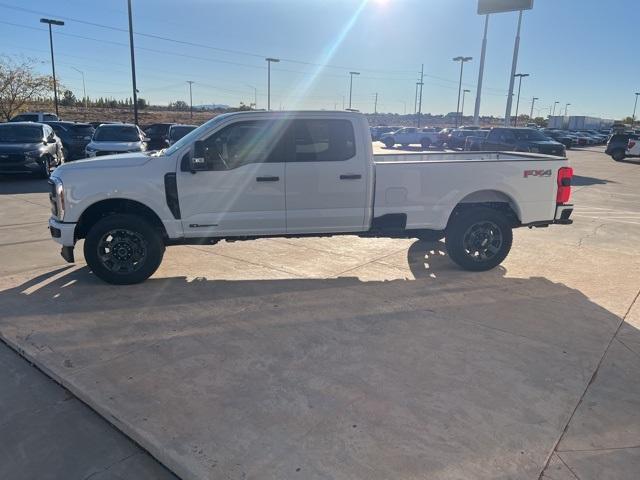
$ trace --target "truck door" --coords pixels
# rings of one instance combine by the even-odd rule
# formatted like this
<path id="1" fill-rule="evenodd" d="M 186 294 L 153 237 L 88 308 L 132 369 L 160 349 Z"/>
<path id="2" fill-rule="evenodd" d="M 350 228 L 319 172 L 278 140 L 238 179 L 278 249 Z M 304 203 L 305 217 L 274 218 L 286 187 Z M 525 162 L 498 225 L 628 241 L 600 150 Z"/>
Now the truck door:
<path id="1" fill-rule="evenodd" d="M 285 158 L 286 154 L 285 127 L 277 122 L 267 121 L 238 121 L 222 128 L 203 140 L 203 170 L 192 172 L 190 166 L 192 152 L 185 155 L 177 172 L 178 191 L 183 228 L 186 237 L 199 237 L 254 234 L 278 234 L 286 232 L 285 195 Z"/>
<path id="2" fill-rule="evenodd" d="M 286 166 L 286 177 L 287 233 L 345 232 L 363 230 L 367 204 L 368 158 L 364 158 L 365 152 L 357 153 L 354 126 L 350 120 L 342 119 L 295 119 L 290 126 L 294 142 L 294 151 Z"/>

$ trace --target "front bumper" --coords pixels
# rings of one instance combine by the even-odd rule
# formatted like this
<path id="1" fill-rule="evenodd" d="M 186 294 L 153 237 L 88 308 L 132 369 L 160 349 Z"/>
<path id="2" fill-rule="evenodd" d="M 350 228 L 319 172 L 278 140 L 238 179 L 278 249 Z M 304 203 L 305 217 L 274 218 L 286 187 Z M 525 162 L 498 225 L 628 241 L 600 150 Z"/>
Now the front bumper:
<path id="1" fill-rule="evenodd" d="M 73 247 L 75 243 L 75 236 L 74 238 L 76 223 L 69 223 L 61 222 L 52 216 L 49 220 L 49 229 L 53 240 L 65 247 Z"/>

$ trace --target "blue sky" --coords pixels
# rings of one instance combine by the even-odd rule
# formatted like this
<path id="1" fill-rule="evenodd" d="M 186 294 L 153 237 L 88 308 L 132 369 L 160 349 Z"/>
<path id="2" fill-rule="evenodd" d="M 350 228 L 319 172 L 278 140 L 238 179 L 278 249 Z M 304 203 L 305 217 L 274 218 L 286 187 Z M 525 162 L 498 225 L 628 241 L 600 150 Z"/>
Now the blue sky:
<path id="1" fill-rule="evenodd" d="M 464 86 L 472 91 L 466 98 L 465 113 L 473 111 L 484 17 L 477 16 L 475 0 L 328 0 L 133 0 L 134 31 L 202 45 L 194 46 L 139 35 L 135 37 L 139 95 L 161 105 L 173 100 L 188 100 L 188 80 L 193 80 L 194 104 L 215 102 L 233 105 L 253 101 L 254 85 L 257 89 L 259 109 L 266 107 L 266 55 L 284 59 L 272 68 L 272 108 L 340 108 L 348 90 L 350 69 L 362 72 L 354 80 L 353 107 L 366 112 L 373 111 L 374 93 L 378 93 L 378 111 L 412 112 L 416 78 L 422 62 L 425 66 L 423 112 L 444 113 L 456 110 L 459 65 L 450 60 L 459 55 L 475 57 L 465 65 Z M 529 112 L 532 96 L 539 97 L 536 114 L 547 115 L 553 102 L 570 103 L 569 114 L 618 118 L 632 114 L 634 92 L 640 90 L 640 68 L 635 47 L 640 4 L 639 0 L 534 0 L 534 9 L 524 13 L 518 71 L 531 74 L 523 82 L 520 112 Z M 55 29 L 56 65 L 61 82 L 81 97 L 81 75 L 71 67 L 84 71 L 89 96 L 130 96 L 130 72 L 127 28 L 126 0 L 0 0 L 0 54 L 23 55 L 48 63 L 48 33 L 38 19 L 44 15 L 65 20 L 67 25 Z M 481 115 L 504 115 L 517 13 L 491 15 Z M 37 64 L 43 72 L 50 72 L 50 63 Z M 103 25 L 109 28 L 77 22 L 72 19 Z"/>

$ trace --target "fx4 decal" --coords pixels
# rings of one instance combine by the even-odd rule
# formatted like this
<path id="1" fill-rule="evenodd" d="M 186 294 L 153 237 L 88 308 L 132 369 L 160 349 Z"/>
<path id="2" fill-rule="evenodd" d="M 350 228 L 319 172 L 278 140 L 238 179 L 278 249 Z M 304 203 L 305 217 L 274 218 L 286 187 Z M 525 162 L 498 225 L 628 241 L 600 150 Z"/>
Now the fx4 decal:
<path id="1" fill-rule="evenodd" d="M 552 170 L 550 169 L 544 170 L 540 169 L 542 170 L 525 170 L 524 173 L 524 178 L 535 177 L 548 177 L 552 176 Z"/>

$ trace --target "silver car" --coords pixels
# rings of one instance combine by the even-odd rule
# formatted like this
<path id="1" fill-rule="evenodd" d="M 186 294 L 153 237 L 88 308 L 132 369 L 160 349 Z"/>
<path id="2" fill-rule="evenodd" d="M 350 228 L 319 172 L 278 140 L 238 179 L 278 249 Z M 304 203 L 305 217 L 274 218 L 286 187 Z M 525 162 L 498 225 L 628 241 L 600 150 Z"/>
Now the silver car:
<path id="1" fill-rule="evenodd" d="M 91 141 L 86 147 L 85 151 L 87 157 L 92 157 L 122 153 L 146 151 L 148 139 L 139 127 L 133 124 L 101 124 L 95 131 Z"/>

